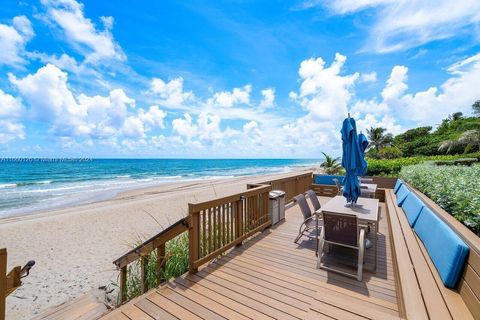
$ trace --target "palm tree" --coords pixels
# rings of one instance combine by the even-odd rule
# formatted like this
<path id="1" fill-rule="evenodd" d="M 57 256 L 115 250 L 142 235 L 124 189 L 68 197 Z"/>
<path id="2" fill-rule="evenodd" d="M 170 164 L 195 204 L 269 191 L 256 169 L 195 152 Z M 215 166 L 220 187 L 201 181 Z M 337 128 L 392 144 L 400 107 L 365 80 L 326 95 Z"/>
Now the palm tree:
<path id="1" fill-rule="evenodd" d="M 442 152 L 446 152 L 444 153 L 447 154 L 451 153 L 451 151 L 456 149 L 459 145 L 459 141 L 454 139 L 450 139 L 452 140 L 446 140 L 442 142 L 441 143 L 438 149 L 438 151 Z"/>
<path id="2" fill-rule="evenodd" d="M 328 174 L 338 174 L 342 168 L 340 162 L 339 164 L 340 158 L 341 157 L 334 158 L 326 153 L 322 152 L 325 158 L 325 161 L 320 164 L 320 167 L 323 168 L 325 173 Z"/>
<path id="3" fill-rule="evenodd" d="M 460 137 L 458 140 L 460 144 L 466 145 L 470 144 L 473 145 L 477 145 L 478 147 L 479 152 L 480 150 L 480 130 L 476 129 L 472 129 L 474 130 L 469 130 L 464 132 Z"/>
<path id="4" fill-rule="evenodd" d="M 377 128 L 372 127 L 369 129 L 367 129 L 367 134 L 370 144 L 369 149 L 374 148 L 377 152 L 384 147 L 388 146 L 392 143 L 393 139 L 393 135 L 389 133 L 385 135 L 386 129 L 381 127 L 377 127 Z"/>
<path id="5" fill-rule="evenodd" d="M 474 129 L 475 130 L 470 130 L 463 132 L 461 136 L 457 139 L 446 140 L 441 143 L 438 150 L 447 154 L 451 153 L 454 150 L 461 146 L 466 146 L 470 144 L 473 145 L 477 145 L 480 151 L 480 130 Z"/>

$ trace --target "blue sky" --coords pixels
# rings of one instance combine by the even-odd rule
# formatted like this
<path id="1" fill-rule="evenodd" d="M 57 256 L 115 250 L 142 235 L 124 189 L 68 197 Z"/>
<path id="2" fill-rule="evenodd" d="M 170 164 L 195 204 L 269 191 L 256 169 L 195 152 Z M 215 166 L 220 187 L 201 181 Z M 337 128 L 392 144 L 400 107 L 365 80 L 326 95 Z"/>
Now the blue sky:
<path id="1" fill-rule="evenodd" d="M 322 151 L 340 154 L 340 123 L 349 111 L 356 119 L 360 130 L 373 126 L 383 126 L 395 134 L 419 125 L 436 125 L 447 115 L 457 111 L 471 113 L 471 104 L 480 97 L 480 28 L 480 3 L 476 1 L 393 1 L 389 0 L 289 1 L 91 1 L 59 0 L 22 1 L 4 0 L 0 12 L 0 150 L 4 157 L 144 157 L 209 158 L 319 158 Z"/>

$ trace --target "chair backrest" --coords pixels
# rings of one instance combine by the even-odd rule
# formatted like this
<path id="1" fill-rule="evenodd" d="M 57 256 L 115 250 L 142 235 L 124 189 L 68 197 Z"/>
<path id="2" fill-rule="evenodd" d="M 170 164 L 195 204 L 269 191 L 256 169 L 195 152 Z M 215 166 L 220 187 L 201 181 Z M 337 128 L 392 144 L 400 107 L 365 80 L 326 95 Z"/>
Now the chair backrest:
<path id="1" fill-rule="evenodd" d="M 359 178 L 360 182 L 361 183 L 373 183 L 373 178 L 365 178 L 361 177 Z"/>
<path id="2" fill-rule="evenodd" d="M 415 231 L 423 243 L 445 286 L 451 288 L 456 288 L 463 271 L 469 251 L 469 247 L 465 243 L 448 225 L 428 208 L 424 206 L 414 226 Z"/>
<path id="3" fill-rule="evenodd" d="M 327 241 L 350 246 L 354 247 L 358 247 L 358 223 L 357 216 L 334 213 L 323 212 L 323 224 L 325 240 Z"/>
<path id="4" fill-rule="evenodd" d="M 337 186 L 338 192 L 339 194 L 341 191 L 342 186 L 339 180 L 335 178 L 332 180 L 334 181 L 336 186 Z"/>
<path id="5" fill-rule="evenodd" d="M 305 220 L 311 217 L 312 215 L 312 213 L 304 195 L 302 194 L 300 194 L 294 197 L 295 204 L 296 202 L 299 206 L 301 210 L 303 216 Z"/>
<path id="6" fill-rule="evenodd" d="M 402 208 L 408 220 L 409 224 L 413 227 L 419 216 L 421 211 L 425 206 L 423 202 L 413 193 L 409 193 L 405 199 L 402 205 Z"/>
<path id="7" fill-rule="evenodd" d="M 315 192 L 316 191 L 311 190 L 307 190 L 306 193 L 308 196 L 312 204 L 315 211 L 319 210 L 321 207 L 321 205 L 319 201 Z"/>

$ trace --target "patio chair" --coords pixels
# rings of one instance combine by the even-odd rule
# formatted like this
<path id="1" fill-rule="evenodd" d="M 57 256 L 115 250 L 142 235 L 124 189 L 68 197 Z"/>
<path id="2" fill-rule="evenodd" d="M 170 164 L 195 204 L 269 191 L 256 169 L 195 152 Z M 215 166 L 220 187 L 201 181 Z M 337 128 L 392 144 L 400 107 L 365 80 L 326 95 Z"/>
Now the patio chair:
<path id="1" fill-rule="evenodd" d="M 353 277 L 360 281 L 362 280 L 365 245 L 365 230 L 359 224 L 356 216 L 335 213 L 323 212 L 323 226 L 321 231 L 319 249 L 319 254 L 317 268 L 328 270 L 342 274 L 346 276 Z M 327 266 L 321 262 L 325 245 L 334 245 L 346 247 L 358 250 L 357 273 L 353 274 L 342 270 Z"/>
<path id="2" fill-rule="evenodd" d="M 375 194 L 375 192 L 373 192 L 367 189 L 363 188 L 359 189 L 361 190 L 360 197 L 365 198 L 374 198 Z"/>
<path id="3" fill-rule="evenodd" d="M 338 194 L 339 195 L 343 193 L 343 187 L 338 179 L 334 178 L 333 180 L 336 186 L 337 186 L 337 190 Z"/>
<path id="4" fill-rule="evenodd" d="M 309 198 L 315 212 L 319 210 L 321 207 L 321 205 L 319 201 L 315 192 L 316 191 L 314 191 L 310 189 L 305 192 L 305 195 Z"/>
<path id="5" fill-rule="evenodd" d="M 294 202 L 299 205 L 303 216 L 304 220 L 300 226 L 298 236 L 295 238 L 294 243 L 297 243 L 301 237 L 305 235 L 311 238 L 312 236 L 312 231 L 317 232 L 319 231 L 316 229 L 317 223 L 316 219 L 317 219 L 316 215 L 312 215 L 312 213 L 305 197 L 303 193 L 294 197 Z M 318 222 L 319 229 L 321 226 L 321 221 Z M 315 233 L 316 238 L 317 233 Z"/>

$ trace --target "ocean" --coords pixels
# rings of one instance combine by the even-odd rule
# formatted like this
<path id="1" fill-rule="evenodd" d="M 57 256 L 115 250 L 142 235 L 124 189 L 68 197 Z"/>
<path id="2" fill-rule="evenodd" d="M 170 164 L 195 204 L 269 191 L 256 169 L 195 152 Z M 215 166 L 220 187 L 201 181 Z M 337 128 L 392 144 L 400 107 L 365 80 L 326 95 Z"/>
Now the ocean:
<path id="1" fill-rule="evenodd" d="M 226 178 L 254 175 L 281 173 L 288 172 L 295 168 L 307 166 L 311 167 L 320 165 L 321 160 L 279 159 L 0 159 L 0 219 L 15 216 L 91 202 L 108 199 L 123 191 L 165 183 Z"/>

